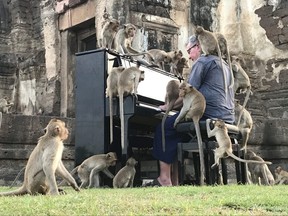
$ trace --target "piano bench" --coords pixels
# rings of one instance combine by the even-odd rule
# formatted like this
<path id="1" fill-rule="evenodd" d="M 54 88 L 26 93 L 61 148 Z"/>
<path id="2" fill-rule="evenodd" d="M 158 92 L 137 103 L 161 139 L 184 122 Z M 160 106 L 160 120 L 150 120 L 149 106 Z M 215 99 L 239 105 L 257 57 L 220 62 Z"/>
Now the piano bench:
<path id="1" fill-rule="evenodd" d="M 200 166 L 199 151 L 196 133 L 195 128 L 193 122 L 180 122 L 176 127 L 177 132 L 184 135 L 189 135 L 190 140 L 183 142 L 178 143 L 177 151 L 177 155 L 179 164 L 179 184 L 183 184 L 184 180 L 185 172 L 184 159 L 190 158 L 191 153 L 194 167 L 196 184 L 200 184 Z M 206 125 L 206 121 L 200 121 L 199 124 L 202 138 L 204 155 L 205 167 L 205 175 L 207 185 L 212 185 L 220 181 L 218 175 L 219 167 L 212 169 L 211 166 L 214 162 L 214 149 L 216 148 L 217 144 L 215 137 L 208 138 L 207 134 Z M 228 132 L 232 142 L 233 153 L 237 156 L 243 157 L 244 151 L 240 151 L 240 146 L 238 142 L 241 138 L 240 134 L 233 132 Z M 245 183 L 245 164 L 235 160 L 235 168 L 237 183 Z M 225 159 L 221 159 L 222 175 L 224 184 L 227 184 L 227 166 L 225 162 Z"/>

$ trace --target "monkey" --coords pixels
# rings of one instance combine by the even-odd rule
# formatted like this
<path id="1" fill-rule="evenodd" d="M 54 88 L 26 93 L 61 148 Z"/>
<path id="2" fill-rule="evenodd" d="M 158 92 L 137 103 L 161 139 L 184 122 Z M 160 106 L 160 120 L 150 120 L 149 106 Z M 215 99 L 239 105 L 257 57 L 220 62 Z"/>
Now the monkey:
<path id="1" fill-rule="evenodd" d="M 137 89 L 140 82 L 144 80 L 144 71 L 139 70 L 140 65 L 138 64 L 137 66 L 133 66 L 122 71 L 119 77 L 117 85 L 118 87 L 119 102 L 120 110 L 121 133 L 121 144 L 123 150 L 124 148 L 124 116 L 123 99 L 124 95 L 133 94 L 137 97 Z"/>
<path id="2" fill-rule="evenodd" d="M 284 170 L 283 169 L 281 166 L 277 166 L 275 169 L 275 173 L 276 179 L 275 184 L 282 184 L 286 182 L 287 184 L 288 180 L 288 172 Z"/>
<path id="3" fill-rule="evenodd" d="M 10 113 L 9 110 L 14 104 L 15 103 L 8 102 L 7 97 L 3 97 L 5 98 L 1 98 L 0 101 L 0 112 L 7 114 Z"/>
<path id="4" fill-rule="evenodd" d="M 234 105 L 235 103 L 235 109 L 234 107 L 235 115 L 235 122 L 239 122 L 239 125 L 235 127 L 237 127 L 242 137 L 241 142 L 241 149 L 239 150 L 244 150 L 244 156 L 246 153 L 247 147 L 247 143 L 253 126 L 253 122 L 252 118 L 250 114 L 246 109 L 241 106 L 238 100 L 235 100 Z M 246 162 L 245 166 L 246 172 L 246 179 L 250 184 L 249 180 L 248 169 L 248 165 Z M 243 114 L 240 120 L 238 121 L 239 120 L 241 111 Z"/>
<path id="5" fill-rule="evenodd" d="M 106 88 L 106 97 L 109 97 L 109 104 L 110 122 L 110 143 L 114 142 L 113 141 L 113 97 L 119 96 L 118 95 L 118 80 L 121 72 L 122 73 L 125 69 L 125 68 L 121 66 L 117 67 L 111 69 L 113 70 L 110 71 L 106 80 L 107 87 Z"/>
<path id="6" fill-rule="evenodd" d="M 10 113 L 9 110 L 14 104 L 15 103 L 8 102 L 8 100 L 6 96 L 5 97 L 0 99 L 0 127 L 1 129 L 2 121 L 3 113 L 8 114 Z"/>
<path id="7" fill-rule="evenodd" d="M 251 116 L 249 112 L 244 108 L 240 105 L 238 100 L 235 100 L 235 122 L 239 122 L 238 127 L 240 134 L 241 132 L 242 137 L 241 146 L 241 150 L 245 150 L 247 148 L 247 144 L 249 137 L 251 131 L 253 126 L 253 121 Z M 242 113 L 241 119 L 239 119 L 240 117 L 241 111 Z"/>
<path id="8" fill-rule="evenodd" d="M 179 88 L 180 82 L 177 80 L 170 80 L 167 85 L 166 88 L 166 92 L 165 103 L 167 104 L 167 108 L 164 115 L 162 119 L 161 125 L 162 131 L 162 149 L 164 153 L 165 151 L 165 132 L 164 125 L 168 115 L 171 110 L 172 110 L 175 103 L 179 96 Z"/>
<path id="9" fill-rule="evenodd" d="M 183 54 L 181 50 L 175 50 L 173 51 L 167 52 L 167 53 L 169 56 L 172 62 L 172 63 L 177 64 L 177 63 L 183 56 Z"/>
<path id="10" fill-rule="evenodd" d="M 227 91 L 226 78 L 222 60 L 222 57 L 219 45 L 216 37 L 212 32 L 205 30 L 204 29 L 202 26 L 197 26 L 195 32 L 201 46 L 201 48 L 205 55 L 214 55 L 218 54 L 218 56 L 220 60 L 220 64 L 222 69 L 223 75 L 223 80 L 225 87 L 225 93 L 227 93 Z"/>
<path id="11" fill-rule="evenodd" d="M 183 57 L 183 54 L 181 50 L 176 50 L 172 51 L 166 53 L 169 55 L 170 63 L 170 73 L 174 74 L 176 77 L 178 73 L 177 72 L 177 64 L 179 60 Z"/>
<path id="12" fill-rule="evenodd" d="M 58 187 L 57 187 L 55 175 L 59 175 L 68 182 L 76 191 L 80 191 L 80 190 L 75 180 L 66 169 L 61 159 L 64 147 L 63 141 L 67 139 L 69 133 L 66 127 L 64 122 L 58 119 L 51 119 L 46 127 L 46 133 L 40 137 L 36 146 L 32 152 L 29 158 L 25 169 L 23 185 L 20 188 L 13 191 L 0 193 L 0 196 L 4 196 L 21 195 L 29 194 L 34 195 L 38 193 L 46 194 L 51 195 L 59 195 Z"/>
<path id="13" fill-rule="evenodd" d="M 130 23 L 127 24 L 125 24 L 123 28 L 119 29 L 116 34 L 114 41 L 114 48 L 117 52 L 130 57 L 132 60 L 132 56 L 135 56 L 137 60 L 138 61 L 147 66 L 155 66 L 153 65 L 152 65 L 143 58 L 137 58 L 137 56 L 144 55 L 150 55 L 149 58 L 152 59 L 154 58 L 147 52 L 138 52 L 136 49 L 132 48 L 132 42 L 137 30 L 136 26 Z"/>
<path id="14" fill-rule="evenodd" d="M 204 160 L 204 156 L 202 140 L 199 123 L 200 118 L 203 116 L 206 106 L 206 101 L 203 95 L 194 87 L 187 83 L 184 82 L 180 84 L 179 89 L 179 97 L 183 98 L 183 105 L 181 109 L 179 114 L 174 123 L 174 127 L 183 119 L 187 120 L 191 120 L 192 118 L 195 127 L 197 138 L 199 150 L 200 164 L 201 173 L 200 180 L 200 185 L 204 185 L 204 177 L 205 169 Z"/>
<path id="15" fill-rule="evenodd" d="M 246 95 L 242 106 L 244 107 L 240 113 L 239 118 L 237 123 L 237 127 L 240 123 L 241 117 L 243 113 L 243 109 L 245 108 L 247 103 L 249 99 L 250 94 L 253 94 L 251 90 L 251 85 L 249 77 L 239 62 L 239 60 L 237 57 L 234 57 L 233 61 L 232 59 L 232 67 L 234 79 L 234 91 L 235 95 L 236 93 L 239 89 L 240 93 L 245 93 L 246 91 Z"/>
<path id="16" fill-rule="evenodd" d="M 77 173 L 81 181 L 80 189 L 81 188 L 86 188 L 88 185 L 88 188 L 97 187 L 99 187 L 100 183 L 99 182 L 99 172 L 101 171 L 107 175 L 111 179 L 115 176 L 107 169 L 111 166 L 115 166 L 116 164 L 117 158 L 116 153 L 112 152 L 110 152 L 106 154 L 100 154 L 94 155 L 84 160 L 81 164 L 77 166 L 71 171 L 71 175 Z M 95 182 L 92 181 L 95 180 Z"/>
<path id="17" fill-rule="evenodd" d="M 107 18 L 107 19 L 105 22 L 101 31 L 101 37 L 99 40 L 99 47 L 101 47 L 111 49 L 113 45 L 113 41 L 117 32 L 118 32 L 120 24 L 118 20 L 111 18 Z"/>
<path id="18" fill-rule="evenodd" d="M 229 88 L 234 86 L 234 79 L 232 67 L 231 60 L 230 52 L 228 46 L 227 41 L 223 34 L 219 33 L 221 32 L 216 32 L 218 33 L 215 33 L 217 41 L 218 41 L 219 46 L 221 54 L 224 60 L 225 59 L 226 59 L 230 70 L 231 75 L 231 80 Z"/>
<path id="19" fill-rule="evenodd" d="M 214 151 L 214 158 L 215 162 L 214 163 L 211 167 L 212 169 L 219 165 L 219 161 L 221 157 L 222 158 L 226 155 L 227 155 L 238 161 L 246 163 L 270 164 L 272 164 L 273 163 L 267 161 L 247 160 L 238 157 L 233 154 L 232 145 L 230 138 L 228 134 L 228 130 L 226 125 L 224 121 L 222 120 L 215 120 L 207 119 L 206 121 L 206 125 L 208 138 L 215 136 L 217 142 L 219 147 L 217 147 Z M 213 130 L 210 129 L 210 125 L 211 121 L 214 126 Z"/>
<path id="20" fill-rule="evenodd" d="M 136 54 L 140 53 L 138 51 L 132 48 L 132 42 L 134 37 L 136 33 L 136 28 L 133 24 L 129 23 L 127 24 L 125 24 L 124 27 L 118 30 L 115 37 L 114 46 L 115 50 L 119 53 L 126 54 L 131 53 Z"/>
<path id="21" fill-rule="evenodd" d="M 150 55 L 147 55 L 148 61 L 150 62 L 154 61 L 154 64 L 158 65 L 160 69 L 164 70 L 164 65 L 165 63 L 169 63 L 171 62 L 171 58 L 169 54 L 168 56 L 168 53 L 162 50 L 158 49 L 151 49 L 147 51 Z M 153 59 L 149 58 L 152 56 Z"/>
<path id="22" fill-rule="evenodd" d="M 183 80 L 183 82 L 188 82 L 190 74 L 192 70 L 192 67 L 188 67 L 190 68 L 183 68 L 182 76 Z"/>
<path id="23" fill-rule="evenodd" d="M 189 66 L 188 59 L 187 59 L 184 57 L 183 57 L 177 62 L 176 66 L 177 68 L 176 72 L 177 70 L 176 74 L 177 73 L 176 75 L 179 79 L 184 80 L 183 75 L 184 68 L 189 68 Z"/>
<path id="24" fill-rule="evenodd" d="M 133 187 L 133 184 L 136 171 L 135 166 L 136 166 L 138 162 L 132 157 L 130 157 L 127 161 L 125 166 L 119 170 L 113 179 L 113 188 L 122 188 Z"/>
<path id="25" fill-rule="evenodd" d="M 251 173 L 252 182 L 256 184 L 258 183 L 259 185 L 263 184 L 260 182 L 264 181 L 262 182 L 266 185 L 274 185 L 275 181 L 273 176 L 267 165 L 268 164 L 262 164 L 248 163 L 249 172 Z M 248 149 L 244 156 L 244 159 L 249 160 L 264 161 L 261 157 L 255 154 L 252 150 Z"/>

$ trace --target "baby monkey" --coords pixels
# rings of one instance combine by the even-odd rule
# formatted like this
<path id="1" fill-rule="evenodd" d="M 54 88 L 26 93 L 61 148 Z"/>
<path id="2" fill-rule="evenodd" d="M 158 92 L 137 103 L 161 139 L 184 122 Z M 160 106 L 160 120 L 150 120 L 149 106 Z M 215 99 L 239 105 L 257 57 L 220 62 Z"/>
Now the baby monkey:
<path id="1" fill-rule="evenodd" d="M 127 161 L 125 166 L 121 169 L 119 171 L 115 176 L 113 180 L 113 188 L 122 188 L 133 187 L 133 184 L 136 171 L 135 167 L 137 164 L 138 163 L 134 158 L 130 157 Z"/>
<path id="2" fill-rule="evenodd" d="M 279 184 L 288 183 L 288 172 L 284 170 L 281 166 L 277 166 L 275 169 L 275 173 L 276 179 L 275 184 Z"/>

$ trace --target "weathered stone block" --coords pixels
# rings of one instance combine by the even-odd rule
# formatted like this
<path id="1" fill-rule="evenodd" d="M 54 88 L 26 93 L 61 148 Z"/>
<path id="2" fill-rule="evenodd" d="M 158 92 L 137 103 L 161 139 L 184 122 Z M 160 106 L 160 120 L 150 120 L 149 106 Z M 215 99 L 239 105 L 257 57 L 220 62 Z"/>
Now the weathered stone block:
<path id="1" fill-rule="evenodd" d="M 265 6 L 263 7 L 262 7 L 256 10 L 255 11 L 256 14 L 261 17 L 267 17 L 273 15 L 271 14 L 272 12 L 273 6 Z"/>
<path id="2" fill-rule="evenodd" d="M 264 130 L 263 145 L 267 145 L 271 146 L 275 145 L 283 145 L 288 146 L 288 119 L 281 119 L 283 120 L 277 119 L 267 119 L 266 124 L 265 122 Z"/>
<path id="3" fill-rule="evenodd" d="M 69 0 L 69 7 L 74 7 L 78 5 L 79 4 L 81 4 L 87 1 L 88 0 Z"/>
<path id="4" fill-rule="evenodd" d="M 270 28 L 274 27 L 276 28 L 277 26 L 277 22 L 278 24 L 279 19 L 275 19 L 272 17 L 262 17 L 260 21 L 260 25 L 264 28 L 268 27 Z"/>
<path id="5" fill-rule="evenodd" d="M 282 30 L 283 29 L 278 28 L 274 25 L 275 26 L 268 26 L 265 28 L 267 36 L 270 37 L 271 37 L 281 34 Z"/>
<path id="6" fill-rule="evenodd" d="M 280 17 L 281 18 L 287 16 L 287 8 L 281 8 L 277 10 L 276 9 L 273 13 L 273 16 Z"/>
<path id="7" fill-rule="evenodd" d="M 284 27 L 282 29 L 282 34 L 288 34 L 288 26 Z"/>
<path id="8" fill-rule="evenodd" d="M 75 143 L 74 130 L 74 119 L 49 116 L 33 116 L 21 115 L 7 114 L 3 114 L 2 125 L 0 132 L 0 143 L 5 144 L 3 143 L 9 144 L 13 143 L 28 144 L 36 144 L 39 137 L 43 135 L 43 130 L 51 119 L 54 118 L 60 119 L 66 122 L 66 125 L 70 132 L 69 138 L 64 143 Z"/>
<path id="9" fill-rule="evenodd" d="M 288 34 L 284 35 L 282 34 L 280 35 L 279 36 L 279 40 L 280 44 L 288 43 Z"/>
<path id="10" fill-rule="evenodd" d="M 276 48 L 283 50 L 288 50 L 288 44 L 280 44 L 282 45 L 277 45 Z"/>
<path id="11" fill-rule="evenodd" d="M 288 15 L 286 16 L 281 19 L 283 24 L 283 25 L 287 27 L 288 25 Z"/>

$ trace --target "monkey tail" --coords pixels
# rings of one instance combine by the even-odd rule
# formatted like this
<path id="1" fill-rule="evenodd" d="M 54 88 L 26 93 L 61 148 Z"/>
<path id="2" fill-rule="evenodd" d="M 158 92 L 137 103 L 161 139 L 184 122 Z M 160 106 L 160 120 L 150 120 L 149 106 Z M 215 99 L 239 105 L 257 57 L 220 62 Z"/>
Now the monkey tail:
<path id="1" fill-rule="evenodd" d="M 120 116 L 121 132 L 121 146 L 123 150 L 124 148 L 124 134 L 125 136 L 124 131 L 124 114 L 123 99 L 123 94 L 125 93 L 121 92 L 118 92 L 119 94 L 120 111 Z"/>
<path id="2" fill-rule="evenodd" d="M 77 166 L 71 171 L 71 175 L 73 175 L 77 173 L 79 165 Z"/>
<path id="3" fill-rule="evenodd" d="M 21 187 L 13 191 L 4 192 L 0 193 L 0 196 L 16 196 L 28 194 L 28 192 L 25 186 L 21 186 Z"/>
<path id="4" fill-rule="evenodd" d="M 112 144 L 113 140 L 113 101 L 112 94 L 109 90 L 109 106 L 110 122 L 110 144 Z"/>
<path id="5" fill-rule="evenodd" d="M 246 160 L 238 157 L 232 153 L 228 151 L 226 151 L 227 155 L 233 158 L 234 159 L 244 163 L 251 163 L 266 164 L 271 165 L 272 163 L 273 162 L 266 161 L 262 161 L 250 160 Z"/>
<path id="6" fill-rule="evenodd" d="M 21 175 L 22 174 L 26 167 L 23 167 L 18 173 L 14 180 L 10 186 L 11 189 L 13 187 L 15 183 Z"/>
<path id="7" fill-rule="evenodd" d="M 218 55 L 220 59 L 220 63 L 222 70 L 223 76 L 223 80 L 225 88 L 225 94 L 227 94 L 227 86 L 228 84 L 226 82 L 226 77 L 223 64 L 221 51 L 219 46 L 218 42 L 216 43 L 217 45 L 217 49 Z M 218 40 L 216 39 L 215 37 L 216 41 Z"/>
<path id="8" fill-rule="evenodd" d="M 262 175 L 265 185 L 270 185 L 270 183 L 268 177 L 268 173 L 266 171 L 265 167 L 263 166 L 260 167 Z"/>
<path id="9" fill-rule="evenodd" d="M 162 149 L 164 153 L 166 149 L 165 131 L 165 122 L 167 118 L 169 112 L 168 108 L 165 112 L 165 113 L 162 119 L 161 126 L 162 142 Z"/>
<path id="10" fill-rule="evenodd" d="M 165 131 L 165 122 L 170 111 L 170 109 L 171 111 L 176 101 L 175 99 L 173 100 L 171 100 L 168 104 L 168 106 L 162 119 L 161 125 L 162 141 L 162 149 L 164 153 L 166 149 Z"/>
<path id="11" fill-rule="evenodd" d="M 233 73 L 231 60 L 230 53 L 227 45 L 227 59 L 230 71 L 231 77 L 231 82 L 229 86 L 229 88 L 233 88 L 232 87 L 234 88 L 234 74 Z"/>

